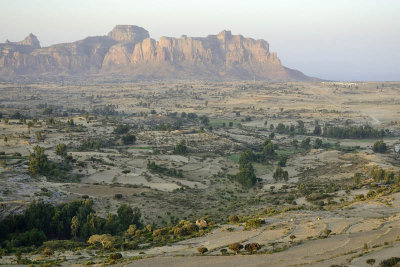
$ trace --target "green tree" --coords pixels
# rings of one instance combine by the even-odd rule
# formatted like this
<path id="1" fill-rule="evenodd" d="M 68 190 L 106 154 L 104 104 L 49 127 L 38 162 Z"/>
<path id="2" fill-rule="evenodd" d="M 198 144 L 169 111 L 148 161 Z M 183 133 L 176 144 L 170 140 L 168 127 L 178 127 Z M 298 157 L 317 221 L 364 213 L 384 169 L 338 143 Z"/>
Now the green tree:
<path id="1" fill-rule="evenodd" d="M 130 145 L 135 143 L 136 141 L 136 136 L 132 134 L 127 134 L 123 136 L 122 139 L 122 143 L 125 145 Z"/>
<path id="2" fill-rule="evenodd" d="M 321 139 L 319 138 L 317 138 L 314 142 L 314 148 L 317 149 L 321 148 L 323 145 L 323 143 Z"/>
<path id="3" fill-rule="evenodd" d="M 283 170 L 280 166 L 278 166 L 275 171 L 273 175 L 273 178 L 277 181 L 282 181 L 280 180 L 288 181 L 288 172 Z"/>
<path id="4" fill-rule="evenodd" d="M 310 146 L 311 139 L 308 137 L 306 138 L 303 140 L 302 140 L 301 144 L 301 148 L 306 149 L 306 150 L 310 149 L 311 145 Z"/>
<path id="5" fill-rule="evenodd" d="M 185 140 L 181 140 L 173 149 L 173 153 L 175 154 L 179 154 L 182 155 L 187 153 L 188 152 L 188 148 L 187 148 Z"/>
<path id="6" fill-rule="evenodd" d="M 119 134 L 124 134 L 128 133 L 129 129 L 130 129 L 129 125 L 125 125 L 119 124 L 121 125 L 116 125 L 118 126 L 114 129 L 114 133 Z"/>
<path id="7" fill-rule="evenodd" d="M 56 154 L 62 157 L 66 157 L 67 155 L 67 146 L 65 144 L 61 143 L 62 144 L 58 144 L 56 147 Z"/>
<path id="8" fill-rule="evenodd" d="M 28 171 L 29 169 L 30 174 L 34 175 L 37 174 L 43 174 L 48 168 L 48 162 L 47 155 L 45 155 L 44 150 L 45 149 L 39 146 L 35 146 L 34 149 L 33 154 L 32 152 L 29 156 L 29 166 Z"/>
<path id="9" fill-rule="evenodd" d="M 126 230 L 131 225 L 141 226 L 141 220 L 140 222 L 141 217 L 141 213 L 140 209 L 136 207 L 133 209 L 129 206 L 127 204 L 123 204 L 117 209 L 118 218 L 122 226 L 123 230 Z"/>
<path id="10" fill-rule="evenodd" d="M 77 216 L 73 216 L 75 217 L 72 217 L 71 222 L 71 235 L 75 238 L 77 237 L 79 229 L 79 220 Z"/>
<path id="11" fill-rule="evenodd" d="M 372 148 L 375 153 L 385 153 L 387 151 L 387 147 L 386 142 L 385 144 L 383 140 L 379 140 L 374 143 L 373 148 Z"/>
<path id="12" fill-rule="evenodd" d="M 275 152 L 274 146 L 271 140 L 267 138 L 264 142 L 263 147 L 263 155 L 268 158 L 275 156 L 276 153 Z"/>
<path id="13" fill-rule="evenodd" d="M 287 156 L 286 155 L 282 155 L 279 160 L 278 165 L 281 167 L 286 167 L 287 160 Z"/>
<path id="14" fill-rule="evenodd" d="M 316 124 L 314 129 L 313 134 L 319 136 L 322 134 L 322 130 L 320 125 L 318 124 Z"/>
<path id="15" fill-rule="evenodd" d="M 246 162 L 248 163 L 240 164 L 239 168 L 239 172 L 236 176 L 237 179 L 240 184 L 247 188 L 249 188 L 253 186 L 256 182 L 256 178 L 257 180 L 253 166 L 250 162 Z"/>

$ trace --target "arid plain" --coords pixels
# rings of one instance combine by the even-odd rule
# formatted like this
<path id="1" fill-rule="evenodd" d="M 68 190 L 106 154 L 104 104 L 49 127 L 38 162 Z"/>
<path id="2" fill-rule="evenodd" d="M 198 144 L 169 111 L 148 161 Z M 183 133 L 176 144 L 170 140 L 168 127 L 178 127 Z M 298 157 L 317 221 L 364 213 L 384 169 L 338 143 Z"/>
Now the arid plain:
<path id="1" fill-rule="evenodd" d="M 375 83 L 305 82 L 270 83 L 266 82 L 165 82 L 76 84 L 65 81 L 57 83 L 16 84 L 0 83 L 0 112 L 2 116 L 0 126 L 0 215 L 3 219 L 10 215 L 22 213 L 33 199 L 59 205 L 76 200 L 90 200 L 97 215 L 105 218 L 110 214 L 115 214 L 122 202 L 140 209 L 143 230 L 131 237 L 136 246 L 130 249 L 118 244 L 105 249 L 81 240 L 77 247 L 56 249 L 44 256 L 42 251 L 51 245 L 46 241 L 36 249 L 19 253 L 19 259 L 26 259 L 35 264 L 87 265 L 104 263 L 133 266 L 236 266 L 295 265 L 318 266 L 365 266 L 369 258 L 377 262 L 400 255 L 400 83 L 392 82 Z M 37 146 L 43 148 L 48 160 L 56 164 L 64 163 L 69 166 L 59 172 L 31 174 L 32 153 Z M 247 154 L 256 178 L 250 185 L 239 178 Z M 196 235 L 172 231 L 172 238 L 161 230 L 189 223 L 197 226 Z M 17 264 L 18 255 L 3 252 L 0 264 Z M 259 244 L 255 251 L 236 251 L 231 244 Z M 386 150 L 380 151 L 374 145 L 382 139 Z M 65 144 L 65 154 L 59 153 L 58 144 Z M 120 257 L 110 260 L 111 253 L 119 253 Z M 273 151 L 267 150 L 270 143 Z"/>

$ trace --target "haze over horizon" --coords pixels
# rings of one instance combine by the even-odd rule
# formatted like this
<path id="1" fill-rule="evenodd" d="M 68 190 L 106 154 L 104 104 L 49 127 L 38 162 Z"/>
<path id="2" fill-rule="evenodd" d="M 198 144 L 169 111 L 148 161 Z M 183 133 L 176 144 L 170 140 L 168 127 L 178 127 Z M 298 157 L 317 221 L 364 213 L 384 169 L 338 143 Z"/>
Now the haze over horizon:
<path id="1" fill-rule="evenodd" d="M 137 25 L 148 30 L 151 37 L 157 40 L 161 36 L 179 37 L 183 35 L 199 37 L 215 34 L 224 29 L 252 38 L 264 39 L 270 43 L 271 51 L 276 51 L 283 64 L 288 67 L 300 70 L 307 75 L 324 79 L 348 81 L 356 80 L 367 81 L 377 81 L 400 80 L 400 53 L 398 48 L 400 44 L 400 24 L 397 19 L 400 9 L 400 1 L 357 0 L 319 1 L 315 0 L 297 1 L 293 0 L 277 1 L 220 1 L 216 3 L 210 0 L 198 1 L 167 1 L 152 0 L 144 2 L 122 0 L 112 1 L 79 1 L 21 0 L 17 1 L 3 0 L 0 14 L 2 18 L 0 34 L 0 42 L 21 40 L 31 33 L 35 34 L 43 46 L 80 40 L 88 36 L 105 35 L 117 24 L 128 24 Z"/>

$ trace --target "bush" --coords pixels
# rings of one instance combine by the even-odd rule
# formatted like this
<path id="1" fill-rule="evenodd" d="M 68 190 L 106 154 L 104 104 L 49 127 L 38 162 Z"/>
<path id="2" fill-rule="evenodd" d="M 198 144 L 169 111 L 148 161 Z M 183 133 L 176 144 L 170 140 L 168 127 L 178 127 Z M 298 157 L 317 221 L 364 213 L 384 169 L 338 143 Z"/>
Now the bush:
<path id="1" fill-rule="evenodd" d="M 385 143 L 384 144 L 383 140 L 382 140 L 375 142 L 372 148 L 375 153 L 385 153 L 387 149 L 387 147 Z"/>
<path id="2" fill-rule="evenodd" d="M 117 253 L 112 253 L 109 255 L 109 259 L 112 260 L 117 260 L 122 258 L 122 254 L 120 253 L 119 253 L 115 252 Z"/>
<path id="3" fill-rule="evenodd" d="M 400 258 L 398 257 L 391 257 L 391 258 L 381 261 L 379 266 L 384 267 L 389 267 L 394 266 L 398 263 L 400 262 Z"/>
<path id="4" fill-rule="evenodd" d="M 229 218 L 229 222 L 232 223 L 237 223 L 241 220 L 240 219 L 237 215 L 230 215 Z"/>
<path id="5" fill-rule="evenodd" d="M 200 247 L 196 249 L 198 250 L 198 252 L 202 255 L 208 251 L 209 250 L 205 247 Z"/>
<path id="6" fill-rule="evenodd" d="M 114 196 L 114 200 L 115 199 L 119 200 L 123 198 L 123 195 L 118 193 L 119 194 L 115 194 Z"/>
<path id="7" fill-rule="evenodd" d="M 188 149 L 186 145 L 186 142 L 183 140 L 182 140 L 174 147 L 173 152 L 175 154 L 183 155 L 187 153 L 188 153 Z"/>
<path id="8" fill-rule="evenodd" d="M 239 173 L 236 174 L 236 178 L 239 183 L 243 186 L 247 188 L 251 188 L 256 182 L 257 178 L 256 179 L 255 171 L 252 164 L 249 162 L 247 163 L 240 164 L 239 169 Z"/>
<path id="9" fill-rule="evenodd" d="M 282 155 L 279 160 L 278 165 L 281 167 L 286 167 L 287 160 L 287 156 L 286 155 Z"/>
<path id="10" fill-rule="evenodd" d="M 116 125 L 118 126 L 114 129 L 114 133 L 119 134 L 124 134 L 128 133 L 128 132 L 130 128 L 128 125 Z"/>
<path id="11" fill-rule="evenodd" d="M 67 155 L 67 147 L 66 145 L 62 143 L 63 144 L 58 144 L 56 147 L 56 154 L 62 157 L 68 156 Z"/>
<path id="12" fill-rule="evenodd" d="M 251 254 L 252 254 L 257 251 L 261 248 L 260 244 L 256 243 L 249 243 L 245 245 L 245 250 L 249 252 Z"/>
<path id="13" fill-rule="evenodd" d="M 260 219 L 249 219 L 246 223 L 245 228 L 248 229 L 252 229 L 259 228 L 264 222 L 264 220 Z"/>
<path id="14" fill-rule="evenodd" d="M 127 134 L 122 137 L 122 142 L 124 145 L 128 145 L 133 144 L 136 142 L 136 136 L 132 134 Z"/>
<path id="15" fill-rule="evenodd" d="M 235 254 L 238 254 L 241 249 L 243 249 L 243 245 L 239 243 L 234 243 L 232 244 L 231 244 L 227 247 L 231 250 L 235 252 Z"/>
<path id="16" fill-rule="evenodd" d="M 282 181 L 280 180 L 288 181 L 288 172 L 283 170 L 280 166 L 278 166 L 275 171 L 273 175 L 273 178 L 277 181 Z"/>
<path id="17" fill-rule="evenodd" d="M 55 252 L 51 249 L 47 247 L 42 251 L 42 253 L 43 255 L 49 257 L 53 255 L 54 253 Z"/>

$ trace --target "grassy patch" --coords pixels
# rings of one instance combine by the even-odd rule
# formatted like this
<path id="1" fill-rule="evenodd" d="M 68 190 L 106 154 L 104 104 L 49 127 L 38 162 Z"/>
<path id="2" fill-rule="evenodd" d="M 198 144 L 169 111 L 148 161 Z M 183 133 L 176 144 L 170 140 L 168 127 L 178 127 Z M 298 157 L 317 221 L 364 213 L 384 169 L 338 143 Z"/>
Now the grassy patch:
<path id="1" fill-rule="evenodd" d="M 28 158 L 27 156 L 23 157 L 25 156 L 0 156 L 0 160 L 7 159 L 26 159 Z"/>
<path id="2" fill-rule="evenodd" d="M 227 128 L 229 127 L 229 123 L 232 122 L 233 124 L 233 126 L 237 126 L 238 124 L 243 123 L 239 120 L 231 119 L 210 119 L 209 124 L 211 126 L 214 128 L 217 127 L 222 127 L 222 126 L 224 122 Z"/>
<path id="3" fill-rule="evenodd" d="M 227 158 L 235 162 L 236 163 L 240 162 L 239 161 L 240 156 L 241 154 L 239 153 L 237 154 L 233 154 L 226 156 Z"/>
<path id="4" fill-rule="evenodd" d="M 256 172 L 256 174 L 260 175 L 261 174 L 269 173 L 273 171 L 273 167 L 272 165 L 268 165 L 259 163 L 253 163 L 254 168 Z"/>
<path id="5" fill-rule="evenodd" d="M 149 150 L 153 148 L 151 147 L 130 147 L 128 149 L 144 150 Z"/>

